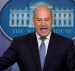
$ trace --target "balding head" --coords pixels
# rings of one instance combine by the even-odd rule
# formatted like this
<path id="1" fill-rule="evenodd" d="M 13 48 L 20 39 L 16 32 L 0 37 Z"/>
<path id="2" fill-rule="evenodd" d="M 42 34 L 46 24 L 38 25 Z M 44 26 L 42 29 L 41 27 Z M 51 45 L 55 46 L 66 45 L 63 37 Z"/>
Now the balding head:
<path id="1" fill-rule="evenodd" d="M 38 6 L 36 9 L 35 7 L 34 14 L 34 18 L 40 10 L 41 13 L 47 11 L 47 13 L 49 13 L 52 17 L 52 12 L 50 8 L 49 8 L 45 5 L 42 5 Z"/>

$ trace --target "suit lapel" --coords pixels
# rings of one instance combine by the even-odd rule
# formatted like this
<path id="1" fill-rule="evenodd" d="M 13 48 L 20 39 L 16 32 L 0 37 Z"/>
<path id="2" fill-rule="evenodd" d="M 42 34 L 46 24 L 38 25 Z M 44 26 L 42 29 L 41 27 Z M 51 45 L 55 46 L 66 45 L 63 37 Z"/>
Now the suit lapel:
<path id="1" fill-rule="evenodd" d="M 32 54 L 33 58 L 35 62 L 36 68 L 37 66 L 37 71 L 41 71 L 41 70 L 40 57 L 39 56 L 38 45 L 36 35 L 34 32 L 29 38 L 29 43 L 30 41 L 29 45 L 30 43 L 30 47 Z"/>
<path id="2" fill-rule="evenodd" d="M 55 40 L 54 33 L 52 31 L 51 37 L 49 43 L 48 49 L 46 57 L 44 66 L 44 70 L 47 71 L 45 70 L 48 65 L 48 63 L 50 63 L 52 59 L 52 58 L 54 55 L 56 49 Z"/>

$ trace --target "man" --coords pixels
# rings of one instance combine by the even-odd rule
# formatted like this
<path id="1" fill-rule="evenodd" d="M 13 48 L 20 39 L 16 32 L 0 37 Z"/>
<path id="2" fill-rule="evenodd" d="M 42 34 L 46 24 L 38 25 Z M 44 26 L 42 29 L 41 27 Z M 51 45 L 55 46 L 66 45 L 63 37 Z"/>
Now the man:
<path id="1" fill-rule="evenodd" d="M 1 71 L 7 68 L 16 62 L 17 62 L 20 69 L 20 71 L 72 71 L 72 66 L 73 66 L 72 62 L 73 48 L 74 45 L 72 40 L 66 38 L 56 34 L 53 32 L 52 31 L 52 22 L 53 18 L 51 8 L 50 10 L 47 6 L 43 5 L 41 5 L 37 7 L 34 12 L 34 16 L 33 19 L 35 28 L 35 32 L 32 33 L 25 36 L 14 38 L 14 39 L 11 45 L 10 46 L 0 59 L 0 71 Z"/>

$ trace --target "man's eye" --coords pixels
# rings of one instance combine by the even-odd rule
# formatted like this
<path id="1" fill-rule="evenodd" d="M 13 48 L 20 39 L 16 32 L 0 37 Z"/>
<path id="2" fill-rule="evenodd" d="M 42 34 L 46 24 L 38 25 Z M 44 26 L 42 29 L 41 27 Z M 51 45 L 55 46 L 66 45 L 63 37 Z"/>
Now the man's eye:
<path id="1" fill-rule="evenodd" d="M 41 19 L 37 19 L 37 21 L 41 21 Z"/>
<path id="2" fill-rule="evenodd" d="M 49 21 L 47 20 L 49 19 L 45 20 L 45 21 Z"/>
<path id="3" fill-rule="evenodd" d="M 49 21 L 49 19 L 45 19 L 45 21 Z"/>

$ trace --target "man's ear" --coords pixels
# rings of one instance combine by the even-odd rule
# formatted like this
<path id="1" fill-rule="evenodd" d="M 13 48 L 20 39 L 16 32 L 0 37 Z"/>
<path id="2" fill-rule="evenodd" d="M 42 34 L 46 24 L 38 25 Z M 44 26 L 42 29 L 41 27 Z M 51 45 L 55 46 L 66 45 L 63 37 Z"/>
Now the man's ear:
<path id="1" fill-rule="evenodd" d="M 52 15 L 51 21 L 53 25 L 53 23 L 54 17 Z"/>
<path id="2" fill-rule="evenodd" d="M 53 17 L 52 15 L 52 22 L 54 18 Z"/>
<path id="3" fill-rule="evenodd" d="M 35 17 L 33 15 L 33 20 L 32 18 L 33 21 L 33 25 L 35 22 Z"/>

